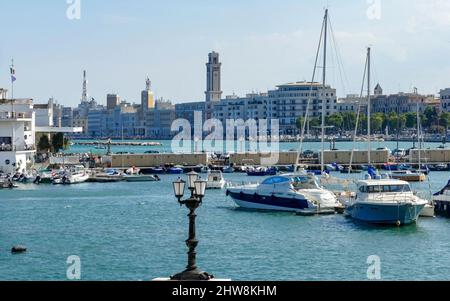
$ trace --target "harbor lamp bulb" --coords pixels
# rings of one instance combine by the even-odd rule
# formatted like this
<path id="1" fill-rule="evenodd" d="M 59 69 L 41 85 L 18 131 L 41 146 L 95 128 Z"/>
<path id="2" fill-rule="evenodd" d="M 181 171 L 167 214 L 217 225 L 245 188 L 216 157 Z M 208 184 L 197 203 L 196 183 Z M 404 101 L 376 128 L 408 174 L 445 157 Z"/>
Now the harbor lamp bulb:
<path id="1" fill-rule="evenodd" d="M 207 185 L 207 181 L 203 180 L 198 180 L 196 181 L 195 182 L 195 195 L 201 199 L 205 196 L 206 187 Z"/>
<path id="2" fill-rule="evenodd" d="M 199 179 L 199 175 L 196 172 L 192 171 L 187 174 L 188 178 L 188 188 L 192 190 L 195 189 L 195 182 Z"/>
<path id="3" fill-rule="evenodd" d="M 179 200 L 183 197 L 186 184 L 187 183 L 179 178 L 177 181 L 173 182 L 173 185 L 174 193 L 177 199 Z"/>

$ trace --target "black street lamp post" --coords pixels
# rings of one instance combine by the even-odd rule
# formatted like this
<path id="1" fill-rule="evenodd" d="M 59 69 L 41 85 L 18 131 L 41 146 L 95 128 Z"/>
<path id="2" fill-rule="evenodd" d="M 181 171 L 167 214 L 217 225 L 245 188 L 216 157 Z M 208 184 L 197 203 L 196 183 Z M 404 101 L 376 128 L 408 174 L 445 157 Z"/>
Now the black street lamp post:
<path id="1" fill-rule="evenodd" d="M 187 200 L 182 200 L 184 193 L 186 182 L 180 179 L 174 182 L 173 185 L 175 196 L 181 206 L 185 205 L 189 210 L 189 237 L 186 241 L 186 244 L 189 249 L 188 253 L 188 264 L 185 271 L 182 272 L 171 277 L 171 280 L 186 281 L 205 281 L 213 279 L 215 277 L 199 270 L 196 264 L 196 252 L 195 250 L 198 244 L 198 240 L 196 238 L 196 227 L 195 223 L 196 217 L 195 211 L 200 206 L 205 195 L 206 186 L 207 182 L 203 180 L 199 180 L 198 174 L 194 172 L 190 172 L 188 175 L 188 188 L 192 194 Z"/>

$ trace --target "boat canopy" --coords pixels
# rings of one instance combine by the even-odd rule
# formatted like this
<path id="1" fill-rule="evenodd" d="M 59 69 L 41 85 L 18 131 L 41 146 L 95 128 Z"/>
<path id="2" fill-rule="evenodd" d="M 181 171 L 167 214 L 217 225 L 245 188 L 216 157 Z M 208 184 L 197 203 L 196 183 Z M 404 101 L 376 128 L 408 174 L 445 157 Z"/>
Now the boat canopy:
<path id="1" fill-rule="evenodd" d="M 396 193 L 407 192 L 411 192 L 411 189 L 409 185 L 405 184 L 398 184 L 394 185 L 390 184 L 381 184 L 375 185 L 377 184 L 373 184 L 371 185 L 363 185 L 359 187 L 359 191 L 363 193 Z"/>
<path id="2" fill-rule="evenodd" d="M 316 177 L 312 175 L 285 175 L 283 176 L 276 176 L 270 177 L 265 180 L 260 184 L 265 185 L 280 185 L 278 186 L 287 185 L 292 185 L 293 188 L 298 189 L 316 189 L 320 188 L 316 180 Z"/>
<path id="3" fill-rule="evenodd" d="M 276 177 L 271 177 L 267 179 L 262 182 L 263 185 L 270 185 L 284 183 L 288 183 L 292 180 L 291 179 L 284 177 L 278 176 L 274 176 Z"/>

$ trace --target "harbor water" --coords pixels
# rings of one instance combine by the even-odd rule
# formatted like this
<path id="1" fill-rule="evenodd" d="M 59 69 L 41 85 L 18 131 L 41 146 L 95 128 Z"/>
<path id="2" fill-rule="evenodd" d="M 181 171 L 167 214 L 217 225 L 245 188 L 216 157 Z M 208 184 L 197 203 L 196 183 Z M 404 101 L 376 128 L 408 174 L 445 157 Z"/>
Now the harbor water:
<path id="1" fill-rule="evenodd" d="M 79 256 L 81 263 L 81 280 L 145 280 L 172 275 L 183 270 L 186 264 L 187 209 L 179 206 L 173 196 L 172 183 L 178 176 L 162 174 L 160 182 L 130 183 L 85 183 L 71 186 L 33 185 L 21 185 L 17 190 L 0 190 L 0 280 L 67 280 L 67 258 L 72 255 Z M 199 242 L 197 260 L 200 267 L 220 278 L 230 278 L 234 280 L 367 280 L 368 256 L 377 255 L 381 261 L 381 275 L 383 280 L 450 280 L 448 257 L 450 253 L 450 220 L 443 218 L 421 218 L 417 224 L 404 227 L 379 227 L 359 224 L 342 215 L 335 215 L 304 217 L 289 213 L 257 212 L 237 209 L 233 201 L 220 190 L 208 190 L 202 207 L 198 210 L 197 235 Z M 450 178 L 450 172 L 431 172 L 429 182 L 413 184 L 413 189 L 428 194 L 442 188 Z M 262 180 L 236 173 L 225 175 L 226 180 L 236 183 Z M 13 245 L 24 245 L 29 249 L 27 253 L 13 255 L 10 251 Z M 317 149 L 318 144 L 310 144 L 306 149 Z M 295 149 L 296 143 L 282 147 Z M 347 177 L 336 172 L 336 177 Z M 351 177 L 361 179 L 362 174 Z M 137 152 L 136 147 L 127 151 Z"/>

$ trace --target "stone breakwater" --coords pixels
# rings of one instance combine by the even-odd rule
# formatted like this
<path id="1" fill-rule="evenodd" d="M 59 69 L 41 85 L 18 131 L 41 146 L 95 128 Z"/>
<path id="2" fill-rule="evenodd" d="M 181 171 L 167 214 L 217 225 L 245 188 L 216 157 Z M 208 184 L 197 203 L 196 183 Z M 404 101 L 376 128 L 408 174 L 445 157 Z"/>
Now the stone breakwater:
<path id="1" fill-rule="evenodd" d="M 110 141 L 112 142 L 106 141 L 91 141 L 87 142 L 74 142 L 73 145 L 92 146 L 102 145 L 107 146 L 107 145 L 116 146 L 162 146 L 162 143 L 158 142 L 139 142 L 119 141 Z"/>

